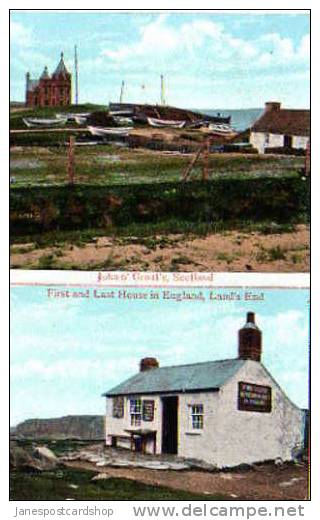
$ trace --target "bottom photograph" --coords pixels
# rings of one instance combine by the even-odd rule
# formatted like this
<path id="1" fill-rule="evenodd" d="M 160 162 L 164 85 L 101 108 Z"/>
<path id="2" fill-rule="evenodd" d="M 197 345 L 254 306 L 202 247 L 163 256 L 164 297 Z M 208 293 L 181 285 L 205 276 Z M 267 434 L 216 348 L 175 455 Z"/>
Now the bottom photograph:
<path id="1" fill-rule="evenodd" d="M 309 494 L 309 287 L 280 286 L 224 286 L 187 284 L 183 286 L 167 283 L 139 286 L 103 281 L 100 275 L 98 282 L 70 283 L 55 280 L 51 283 L 13 282 L 11 289 L 11 367 L 10 500 L 308 500 Z"/>

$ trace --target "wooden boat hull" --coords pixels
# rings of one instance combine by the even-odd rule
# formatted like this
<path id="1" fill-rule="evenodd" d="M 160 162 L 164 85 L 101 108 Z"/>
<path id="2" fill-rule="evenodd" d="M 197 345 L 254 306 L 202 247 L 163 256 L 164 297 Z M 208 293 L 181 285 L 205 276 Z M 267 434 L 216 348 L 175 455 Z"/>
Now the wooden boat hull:
<path id="1" fill-rule="evenodd" d="M 222 136 L 231 137 L 237 134 L 237 133 L 230 125 L 226 124 L 217 124 L 211 123 L 213 124 L 209 124 L 208 128 L 212 134 Z"/>
<path id="2" fill-rule="evenodd" d="M 27 127 L 39 127 L 56 127 L 61 126 L 61 125 L 66 123 L 66 119 L 53 119 L 23 118 L 23 121 Z"/>
<path id="3" fill-rule="evenodd" d="M 127 136 L 132 129 L 131 127 L 108 128 L 89 126 L 88 125 L 88 129 L 91 134 L 96 136 L 108 138 L 106 137 L 110 136 L 114 136 L 123 137 Z"/>
<path id="4" fill-rule="evenodd" d="M 148 117 L 147 120 L 149 125 L 153 127 L 160 128 L 176 128 L 180 129 L 184 127 L 186 123 L 185 121 L 162 120 Z"/>

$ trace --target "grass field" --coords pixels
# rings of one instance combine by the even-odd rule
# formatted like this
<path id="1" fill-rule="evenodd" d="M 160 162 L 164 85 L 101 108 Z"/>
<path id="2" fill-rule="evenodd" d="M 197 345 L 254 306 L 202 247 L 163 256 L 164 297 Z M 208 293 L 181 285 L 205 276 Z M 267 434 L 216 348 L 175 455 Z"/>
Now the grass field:
<path id="1" fill-rule="evenodd" d="M 159 152 L 155 152 L 138 149 L 125 149 L 110 145 L 103 146 L 75 147 L 75 182 L 105 185 L 112 185 L 150 183 L 180 181 L 183 170 L 191 160 L 190 156 L 169 155 Z M 10 165 L 10 173 L 14 180 L 11 186 L 38 185 L 50 185 L 65 184 L 67 180 L 67 149 L 64 145 L 59 147 L 16 147 L 11 150 Z M 209 162 L 210 176 L 215 178 L 228 177 L 247 178 L 289 176 L 297 176 L 303 165 L 303 158 L 288 156 L 268 156 L 229 154 L 212 154 Z M 194 178 L 201 177 L 201 161 L 193 171 Z M 66 135 L 60 134 L 61 140 L 66 140 Z"/>

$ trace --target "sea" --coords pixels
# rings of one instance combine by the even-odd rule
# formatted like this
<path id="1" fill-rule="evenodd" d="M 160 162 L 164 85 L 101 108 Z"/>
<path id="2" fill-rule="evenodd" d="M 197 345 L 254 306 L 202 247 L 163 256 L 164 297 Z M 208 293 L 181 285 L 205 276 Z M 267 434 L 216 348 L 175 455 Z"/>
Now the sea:
<path id="1" fill-rule="evenodd" d="M 217 116 L 218 114 L 223 117 L 231 116 L 231 126 L 239 132 L 251 127 L 254 122 L 259 118 L 262 113 L 264 109 L 262 108 L 252 108 L 248 109 L 234 109 L 230 110 L 224 109 L 197 109 L 197 111 L 206 114 L 213 116 Z"/>

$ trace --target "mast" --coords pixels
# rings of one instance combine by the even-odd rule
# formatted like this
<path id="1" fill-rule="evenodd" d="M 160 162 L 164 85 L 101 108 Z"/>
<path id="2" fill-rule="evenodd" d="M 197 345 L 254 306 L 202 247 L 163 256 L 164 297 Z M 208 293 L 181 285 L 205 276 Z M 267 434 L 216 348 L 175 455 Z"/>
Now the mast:
<path id="1" fill-rule="evenodd" d="M 123 80 L 121 84 L 120 100 L 119 101 L 121 105 L 123 103 L 124 95 L 125 82 Z"/>
<path id="2" fill-rule="evenodd" d="M 165 99 L 165 93 L 164 80 L 164 76 L 162 75 L 160 76 L 161 84 L 161 90 L 160 103 L 161 105 L 165 105 L 166 104 Z"/>
<path id="3" fill-rule="evenodd" d="M 79 95 L 78 88 L 78 62 L 77 49 L 77 45 L 75 45 L 74 48 L 74 58 L 75 76 L 75 104 L 78 105 L 78 93 Z"/>

